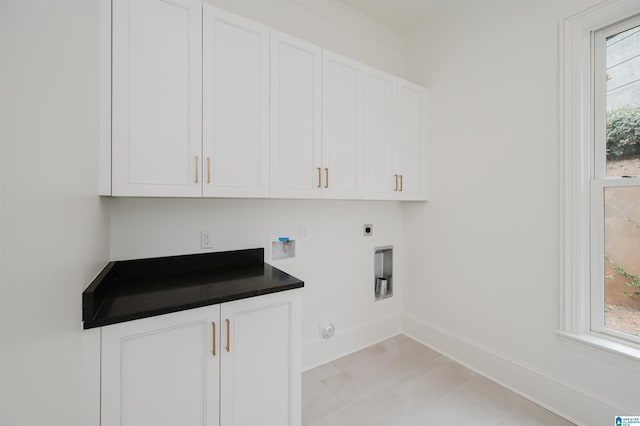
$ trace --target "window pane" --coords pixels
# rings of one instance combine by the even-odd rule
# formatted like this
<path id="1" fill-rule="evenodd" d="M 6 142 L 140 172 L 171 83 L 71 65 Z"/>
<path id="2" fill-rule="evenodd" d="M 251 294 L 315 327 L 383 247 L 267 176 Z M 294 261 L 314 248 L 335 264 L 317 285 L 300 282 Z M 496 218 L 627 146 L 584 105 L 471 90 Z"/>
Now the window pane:
<path id="1" fill-rule="evenodd" d="M 605 189 L 605 314 L 605 327 L 618 331 L 640 336 L 640 187 L 613 187 Z"/>
<path id="2" fill-rule="evenodd" d="M 640 176 L 640 27 L 636 27 L 607 38 L 606 43 L 606 68 L 607 139 L 607 176 Z"/>

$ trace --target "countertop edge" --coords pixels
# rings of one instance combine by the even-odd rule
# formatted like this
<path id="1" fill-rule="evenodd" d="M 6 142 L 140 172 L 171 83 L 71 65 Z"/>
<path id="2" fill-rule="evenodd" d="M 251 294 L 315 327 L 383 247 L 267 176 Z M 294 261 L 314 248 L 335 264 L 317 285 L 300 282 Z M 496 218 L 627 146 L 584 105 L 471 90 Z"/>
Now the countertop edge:
<path id="1" fill-rule="evenodd" d="M 111 261 L 104 268 L 85 289 L 82 294 L 82 329 L 88 329 L 197 308 L 304 287 L 303 281 L 264 261 L 264 247 L 240 250 L 139 259 Z M 237 274 L 242 277 L 242 272 L 259 265 L 265 275 L 261 281 L 257 281 L 259 285 L 241 286 L 223 292 L 204 294 L 198 297 L 180 298 L 169 300 L 165 303 L 148 306 L 144 303 L 125 310 L 111 309 L 110 299 L 121 297 L 119 287 L 125 283 L 151 279 L 175 281 L 176 277 L 187 279 L 195 273 L 205 276 L 219 272 Z M 153 294 L 157 291 L 152 286 L 148 288 L 143 286 L 140 294 Z M 282 274 L 276 282 L 271 281 L 270 275 L 275 272 Z"/>
<path id="2" fill-rule="evenodd" d="M 176 305 L 169 308 L 146 311 L 134 314 L 95 320 L 94 319 L 83 321 L 83 329 L 89 329 L 141 319 L 172 313 L 208 306 L 269 294 L 292 290 L 305 287 L 303 281 L 298 280 L 297 282 L 277 287 L 252 291 L 234 294 L 229 296 L 203 300 L 189 304 Z"/>

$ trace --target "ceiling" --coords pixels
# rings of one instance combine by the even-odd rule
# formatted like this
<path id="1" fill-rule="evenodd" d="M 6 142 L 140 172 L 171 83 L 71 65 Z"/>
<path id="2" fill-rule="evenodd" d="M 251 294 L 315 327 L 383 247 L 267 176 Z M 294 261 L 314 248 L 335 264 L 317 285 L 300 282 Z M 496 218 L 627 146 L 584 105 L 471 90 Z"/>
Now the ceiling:
<path id="1" fill-rule="evenodd" d="M 401 33 L 404 33 L 413 29 L 430 18 L 447 0 L 338 0 L 353 9 L 372 18 L 382 24 Z"/>

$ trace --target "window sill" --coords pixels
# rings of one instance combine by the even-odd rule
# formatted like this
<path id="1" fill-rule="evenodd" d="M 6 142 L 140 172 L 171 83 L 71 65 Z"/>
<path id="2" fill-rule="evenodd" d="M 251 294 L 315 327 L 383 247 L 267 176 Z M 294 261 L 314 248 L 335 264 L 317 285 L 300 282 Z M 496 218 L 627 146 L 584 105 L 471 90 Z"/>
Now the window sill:
<path id="1" fill-rule="evenodd" d="M 614 340 L 614 338 L 607 338 L 594 334 L 578 334 L 557 330 L 557 333 L 565 346 L 571 348 L 605 361 L 611 363 L 636 371 L 640 371 L 640 347 L 632 343 L 624 343 Z"/>

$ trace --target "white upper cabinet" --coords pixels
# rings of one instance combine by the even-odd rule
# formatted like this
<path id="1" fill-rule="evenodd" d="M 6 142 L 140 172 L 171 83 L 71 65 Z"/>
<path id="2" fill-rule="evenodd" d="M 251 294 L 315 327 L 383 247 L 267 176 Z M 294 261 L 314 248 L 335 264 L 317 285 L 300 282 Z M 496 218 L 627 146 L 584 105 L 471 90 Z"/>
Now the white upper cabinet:
<path id="1" fill-rule="evenodd" d="M 427 94 L 426 89 L 267 27 L 196 0 L 101 0 L 101 74 L 100 195 L 122 196 L 185 197 L 304 198 L 400 200 L 427 200 Z"/>
<path id="2" fill-rule="evenodd" d="M 271 30 L 271 100 L 270 177 L 271 196 L 278 198 L 320 198 L 321 194 L 322 161 L 321 156 L 321 111 L 322 105 L 321 94 L 322 52 L 321 48 L 279 32 Z"/>
<path id="3" fill-rule="evenodd" d="M 112 0 L 112 196 L 201 196 L 201 104 L 202 100 L 201 79 L 201 2 L 197 0 Z"/>
<path id="4" fill-rule="evenodd" d="M 397 77 L 368 67 L 365 70 L 364 107 L 364 173 L 365 197 L 369 199 L 396 199 L 399 189 L 399 178 L 395 162 L 398 139 Z"/>
<path id="5" fill-rule="evenodd" d="M 363 66 L 359 63 L 327 51 L 323 51 L 323 76 L 322 155 L 322 182 L 323 198 L 340 198 L 357 199 L 363 197 L 363 78 Z"/>
<path id="6" fill-rule="evenodd" d="M 428 183 L 427 178 L 427 117 L 428 107 L 427 90 L 421 86 L 399 79 L 398 90 L 399 108 L 399 123 L 398 146 L 396 164 L 396 170 L 400 177 L 399 190 L 399 200 L 427 200 Z"/>
<path id="7" fill-rule="evenodd" d="M 223 197 L 267 197 L 269 193 L 269 28 L 205 4 L 203 8 L 203 140 L 202 144 L 203 162 L 203 195 Z"/>

